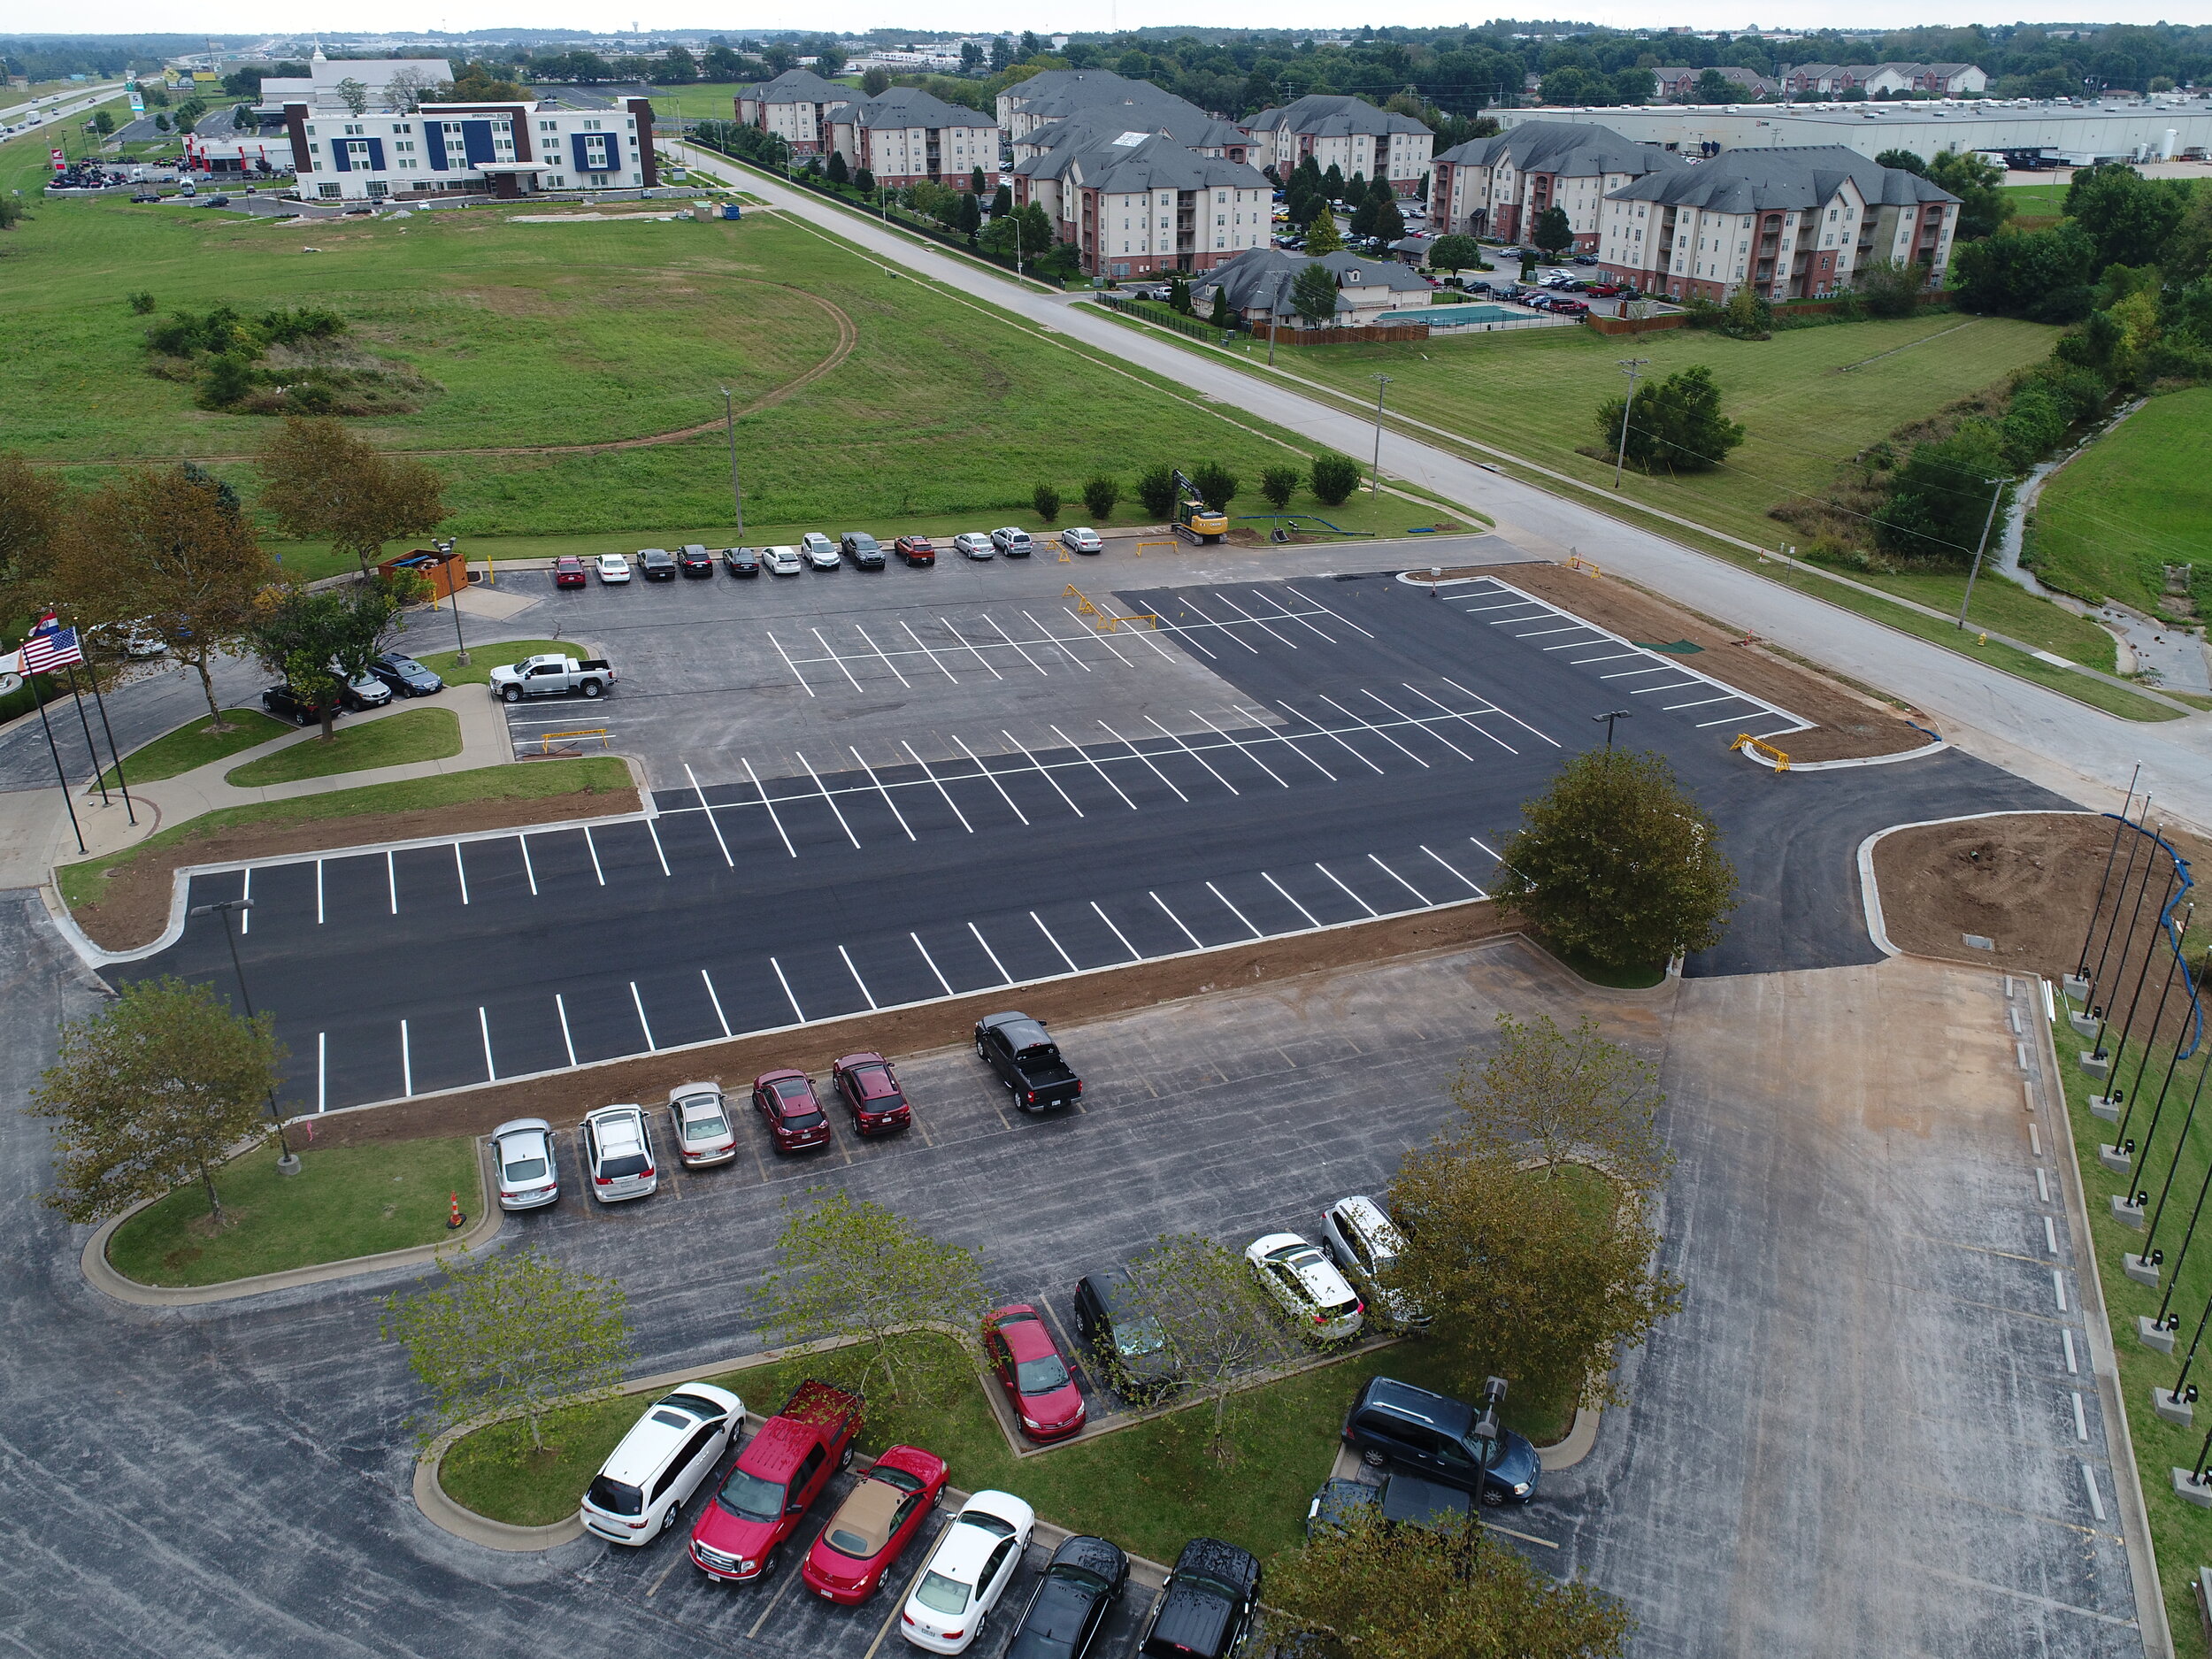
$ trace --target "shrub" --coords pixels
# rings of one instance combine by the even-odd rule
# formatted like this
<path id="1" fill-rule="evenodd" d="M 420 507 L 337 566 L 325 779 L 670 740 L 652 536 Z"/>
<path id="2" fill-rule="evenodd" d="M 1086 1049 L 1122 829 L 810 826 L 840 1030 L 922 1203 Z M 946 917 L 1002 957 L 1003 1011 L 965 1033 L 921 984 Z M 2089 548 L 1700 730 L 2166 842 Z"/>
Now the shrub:
<path id="1" fill-rule="evenodd" d="M 1330 452 L 1316 457 L 1311 465 L 1310 476 L 1313 494 L 1323 504 L 1334 506 L 1342 503 L 1359 485 L 1363 469 L 1358 462 L 1343 455 Z"/>
<path id="2" fill-rule="evenodd" d="M 1109 475 L 1100 474 L 1086 481 L 1081 491 L 1087 511 L 1094 523 L 1102 524 L 1110 518 L 1119 498 L 1119 487 L 1118 481 Z"/>
<path id="3" fill-rule="evenodd" d="M 211 357 L 203 369 L 196 401 L 204 409 L 218 410 L 229 409 L 242 401 L 254 386 L 254 375 L 247 359 L 236 354 L 224 353 Z"/>
<path id="4" fill-rule="evenodd" d="M 1302 478 L 1297 468 L 1286 465 L 1278 465 L 1265 468 L 1261 474 L 1261 493 L 1270 504 L 1279 510 L 1286 505 L 1298 487 Z"/>
<path id="5" fill-rule="evenodd" d="M 841 151 L 832 150 L 826 165 L 826 175 L 831 182 L 841 186 L 849 182 L 851 177 L 850 171 Z"/>
<path id="6" fill-rule="evenodd" d="M 1701 364 L 1636 388 L 1632 410 L 1624 426 L 1624 399 L 1617 396 L 1601 402 L 1594 420 L 1609 454 L 1621 448 L 1628 460 L 1648 472 L 1697 471 L 1718 465 L 1747 436 L 1743 425 L 1727 419 L 1722 411 L 1719 390 L 1708 367 Z"/>
<path id="7" fill-rule="evenodd" d="M 141 290 L 130 293 L 126 297 L 133 313 L 142 315 L 150 314 L 155 310 L 156 303 L 153 295 L 149 291 Z"/>
<path id="8" fill-rule="evenodd" d="M 1135 492 L 1149 519 L 1164 520 L 1170 516 L 1175 504 L 1176 494 L 1171 467 L 1165 464 L 1158 464 L 1146 469 L 1138 475 Z"/>
<path id="9" fill-rule="evenodd" d="M 1207 505 L 1217 510 L 1225 510 L 1239 491 L 1240 480 L 1219 463 L 1209 460 L 1194 468 L 1189 477 Z"/>
<path id="10" fill-rule="evenodd" d="M 1037 515 L 1043 522 L 1049 524 L 1056 520 L 1062 506 L 1062 497 L 1056 488 L 1050 483 L 1040 481 L 1034 488 L 1032 497 L 1032 504 Z"/>
<path id="11" fill-rule="evenodd" d="M 1872 263 L 1855 273 L 1855 290 L 1868 313 L 1883 319 L 1912 315 L 1917 308 L 1917 296 L 1923 283 L 1923 272 L 1919 266 L 1894 259 Z"/>

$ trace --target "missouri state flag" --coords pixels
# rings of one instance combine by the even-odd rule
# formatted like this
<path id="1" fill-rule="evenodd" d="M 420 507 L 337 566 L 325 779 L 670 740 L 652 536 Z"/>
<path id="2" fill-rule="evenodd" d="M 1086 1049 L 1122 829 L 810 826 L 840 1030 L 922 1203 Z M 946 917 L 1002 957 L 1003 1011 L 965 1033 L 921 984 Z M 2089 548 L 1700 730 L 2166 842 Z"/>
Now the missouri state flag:
<path id="1" fill-rule="evenodd" d="M 46 673 L 85 661 L 75 629 L 60 626 L 51 613 L 45 616 L 23 642 L 20 654 L 23 673 Z"/>

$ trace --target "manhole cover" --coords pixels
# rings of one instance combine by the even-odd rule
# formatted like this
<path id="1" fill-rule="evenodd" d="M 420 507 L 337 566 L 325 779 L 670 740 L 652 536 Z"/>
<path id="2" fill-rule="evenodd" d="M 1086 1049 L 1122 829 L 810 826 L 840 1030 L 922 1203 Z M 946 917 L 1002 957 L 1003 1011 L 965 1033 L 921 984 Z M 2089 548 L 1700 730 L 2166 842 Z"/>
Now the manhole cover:
<path id="1" fill-rule="evenodd" d="M 1985 951 L 1994 951 L 1996 947 L 1994 940 L 1985 936 L 1966 933 L 1962 937 L 1964 943 L 1970 948 Z"/>

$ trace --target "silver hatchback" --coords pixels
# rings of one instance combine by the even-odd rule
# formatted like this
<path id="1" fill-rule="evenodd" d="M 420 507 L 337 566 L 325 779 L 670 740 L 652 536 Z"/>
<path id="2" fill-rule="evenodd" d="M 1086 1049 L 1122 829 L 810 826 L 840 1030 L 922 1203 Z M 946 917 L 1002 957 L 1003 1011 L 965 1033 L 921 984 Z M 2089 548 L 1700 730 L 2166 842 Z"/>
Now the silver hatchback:
<path id="1" fill-rule="evenodd" d="M 645 1112 L 638 1104 L 619 1104 L 596 1110 L 587 1116 L 580 1128 L 582 1156 L 595 1197 L 604 1204 L 649 1196 L 657 1190 L 657 1179 Z"/>
<path id="2" fill-rule="evenodd" d="M 490 1136 L 499 1203 L 503 1210 L 518 1211 L 556 1203 L 560 1194 L 551 1125 L 542 1118 L 521 1118 L 501 1124 Z"/>

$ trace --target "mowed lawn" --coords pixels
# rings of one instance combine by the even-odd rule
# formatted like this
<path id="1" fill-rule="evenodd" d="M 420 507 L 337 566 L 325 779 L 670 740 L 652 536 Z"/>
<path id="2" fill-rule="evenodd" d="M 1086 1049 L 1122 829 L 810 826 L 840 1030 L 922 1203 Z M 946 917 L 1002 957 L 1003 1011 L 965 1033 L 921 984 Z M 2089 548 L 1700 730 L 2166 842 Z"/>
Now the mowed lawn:
<path id="1" fill-rule="evenodd" d="M 1766 342 L 1741 342 L 1689 329 L 1611 339 L 1582 328 L 1532 330 L 1409 343 L 1308 348 L 1287 354 L 1293 369 L 1372 403 L 1375 373 L 1389 373 L 1388 406 L 1402 414 L 1497 447 L 1577 477 L 1611 483 L 1611 464 L 1577 453 L 1578 446 L 1603 448 L 1594 420 L 1599 405 L 1626 388 L 1620 359 L 1649 358 L 1640 374 L 1661 377 L 1695 364 L 1708 365 L 1723 392 L 1725 413 L 1747 426 L 1747 439 L 1720 469 L 1650 479 L 1629 470 L 1624 495 L 1768 548 L 1795 540 L 1795 533 L 1765 513 L 1796 492 L 1824 493 L 1838 464 L 1906 423 L 2043 359 L 2056 331 L 2021 321 L 1939 315 L 1781 331 Z"/>
<path id="2" fill-rule="evenodd" d="M 2067 591 L 2093 600 L 2108 596 L 2147 609 L 2164 588 L 2164 565 L 2212 564 L 2212 388 L 2199 388 L 2156 396 L 2050 479 L 2039 496 L 2028 537 L 2030 568 Z"/>
<path id="3" fill-rule="evenodd" d="M 204 457 L 250 488 L 249 457 L 274 432 L 269 419 L 198 411 L 188 387 L 150 377 L 130 291 L 152 292 L 160 310 L 314 303 L 353 318 L 360 342 L 408 363 L 444 388 L 415 414 L 350 423 L 382 447 L 425 453 L 448 480 L 449 532 L 466 536 L 568 534 L 728 521 L 730 460 L 720 425 L 725 386 L 742 408 L 834 358 L 827 373 L 740 422 L 738 448 L 749 521 L 852 523 L 921 513 L 988 515 L 1023 508 L 1040 479 L 1069 494 L 1100 469 L 1129 480 L 1146 464 L 1217 459 L 1251 480 L 1284 450 L 1157 380 L 1125 372 L 859 257 L 842 244 L 764 213 L 743 220 L 518 225 L 499 209 L 299 227 L 104 201 L 42 204 L 9 238 L 0 269 L 0 344 L 12 367 L 12 396 L 0 401 L 0 448 L 73 465 L 74 481 L 96 482 L 114 462 Z M 557 445 L 605 445 L 708 422 L 712 429 L 682 442 L 577 454 L 480 453 Z"/>

